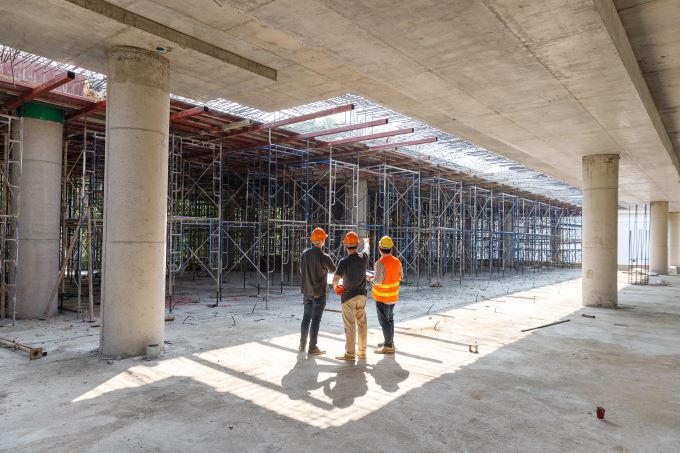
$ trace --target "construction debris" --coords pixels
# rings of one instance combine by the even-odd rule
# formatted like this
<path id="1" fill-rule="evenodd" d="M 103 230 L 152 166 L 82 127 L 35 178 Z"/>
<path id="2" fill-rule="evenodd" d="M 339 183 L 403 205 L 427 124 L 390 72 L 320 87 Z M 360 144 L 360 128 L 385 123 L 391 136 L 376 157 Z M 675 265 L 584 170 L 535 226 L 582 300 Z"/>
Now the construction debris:
<path id="1" fill-rule="evenodd" d="M 38 347 L 34 348 L 20 343 L 15 340 L 0 338 L 0 346 L 8 348 L 25 352 L 29 354 L 29 359 L 32 360 L 39 359 L 47 355 L 47 352 L 44 352 L 42 348 Z"/>

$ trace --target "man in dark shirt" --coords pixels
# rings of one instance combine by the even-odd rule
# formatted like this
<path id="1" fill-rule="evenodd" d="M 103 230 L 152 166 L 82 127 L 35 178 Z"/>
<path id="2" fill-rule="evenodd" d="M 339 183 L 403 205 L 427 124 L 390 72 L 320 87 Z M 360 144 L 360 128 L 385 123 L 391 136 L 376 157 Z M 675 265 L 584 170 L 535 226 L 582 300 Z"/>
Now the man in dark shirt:
<path id="1" fill-rule="evenodd" d="M 313 245 L 303 252 L 301 258 L 301 290 L 303 295 L 304 311 L 301 328 L 301 336 L 299 349 L 302 353 L 306 347 L 308 334 L 309 336 L 309 355 L 323 355 L 325 351 L 320 350 L 317 345 L 318 332 L 322 316 L 326 303 L 327 279 L 328 273 L 335 273 L 335 266 L 330 256 L 322 251 L 327 235 L 322 228 L 316 228 L 312 233 L 310 239 Z"/>
<path id="2" fill-rule="evenodd" d="M 366 273 L 368 262 L 368 255 L 369 245 L 368 238 L 364 238 L 364 249 L 362 253 L 357 253 L 359 238 L 355 232 L 351 231 L 346 234 L 343 243 L 347 250 L 348 255 L 340 260 L 332 283 L 336 293 L 341 295 L 342 309 L 342 315 L 346 339 L 344 355 L 336 356 L 338 360 L 354 361 L 357 355 L 361 359 L 366 359 L 367 327 L 365 310 L 366 300 Z M 355 343 L 358 335 L 358 353 L 356 352 Z M 342 285 L 339 284 L 342 278 Z"/>

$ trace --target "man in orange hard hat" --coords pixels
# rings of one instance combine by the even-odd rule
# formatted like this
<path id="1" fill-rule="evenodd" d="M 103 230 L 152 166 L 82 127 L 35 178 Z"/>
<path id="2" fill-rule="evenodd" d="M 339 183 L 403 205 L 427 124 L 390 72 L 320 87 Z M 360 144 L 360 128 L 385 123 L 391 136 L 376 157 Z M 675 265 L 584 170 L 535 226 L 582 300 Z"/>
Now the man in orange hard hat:
<path id="1" fill-rule="evenodd" d="M 399 295 L 399 283 L 403 278 L 403 270 L 400 260 L 396 257 L 392 255 L 393 243 L 392 239 L 388 236 L 383 236 L 379 242 L 379 250 L 381 257 L 375 264 L 374 269 L 374 276 L 372 280 L 372 296 L 376 303 L 378 319 L 383 331 L 384 341 L 375 352 L 379 354 L 392 354 L 395 352 L 394 343 L 394 326 L 393 311 Z"/>
<path id="2" fill-rule="evenodd" d="M 345 353 L 335 357 L 339 360 L 354 361 L 357 356 L 361 359 L 366 359 L 367 328 L 365 308 L 366 302 L 366 273 L 368 262 L 369 240 L 365 237 L 363 252 L 357 253 L 359 238 L 355 232 L 351 231 L 344 236 L 343 243 L 347 251 L 347 255 L 339 261 L 335 275 L 332 283 L 336 293 L 341 296 L 342 310 L 342 316 L 346 338 L 345 347 Z M 357 335 L 358 333 L 358 354 L 356 350 Z M 338 284 L 342 278 L 342 285 Z"/>
<path id="3" fill-rule="evenodd" d="M 301 289 L 303 296 L 304 310 L 301 328 L 299 351 L 304 352 L 307 344 L 307 339 L 309 335 L 308 355 L 323 355 L 325 351 L 320 350 L 317 345 L 318 332 L 322 316 L 326 303 L 327 279 L 328 273 L 334 273 L 336 268 L 330 256 L 322 251 L 327 235 L 323 229 L 315 228 L 310 237 L 312 246 L 303 252 L 301 258 Z"/>

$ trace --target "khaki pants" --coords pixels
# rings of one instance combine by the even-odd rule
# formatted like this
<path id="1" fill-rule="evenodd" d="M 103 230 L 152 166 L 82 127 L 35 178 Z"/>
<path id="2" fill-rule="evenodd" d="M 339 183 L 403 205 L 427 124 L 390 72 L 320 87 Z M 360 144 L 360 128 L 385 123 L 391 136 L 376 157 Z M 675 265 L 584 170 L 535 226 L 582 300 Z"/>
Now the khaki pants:
<path id="1" fill-rule="evenodd" d="M 358 333 L 358 352 L 365 355 L 367 344 L 367 328 L 365 308 L 367 296 L 359 295 L 348 300 L 342 304 L 342 316 L 344 325 L 346 340 L 346 344 L 345 348 L 347 353 L 354 355 L 356 352 L 355 345 Z"/>

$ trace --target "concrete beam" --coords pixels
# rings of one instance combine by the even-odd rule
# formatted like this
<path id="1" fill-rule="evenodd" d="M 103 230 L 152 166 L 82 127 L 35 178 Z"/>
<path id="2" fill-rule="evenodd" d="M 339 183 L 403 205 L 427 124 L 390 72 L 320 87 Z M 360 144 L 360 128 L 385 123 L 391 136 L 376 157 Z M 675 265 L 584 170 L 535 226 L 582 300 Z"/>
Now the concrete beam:
<path id="1" fill-rule="evenodd" d="M 677 172 L 680 173 L 680 150 L 675 150 L 650 91 L 627 35 L 613 0 L 593 0 L 601 16 L 604 24 L 621 58 L 622 63 L 629 75 L 631 81 L 639 96 L 652 124 L 655 129 L 662 144 L 669 156 Z"/>
<path id="2" fill-rule="evenodd" d="M 103 0 L 65 0 L 73 4 L 116 21 L 162 38 L 184 47 L 189 48 L 206 55 L 274 81 L 277 81 L 277 71 L 272 68 L 184 33 Z"/>

